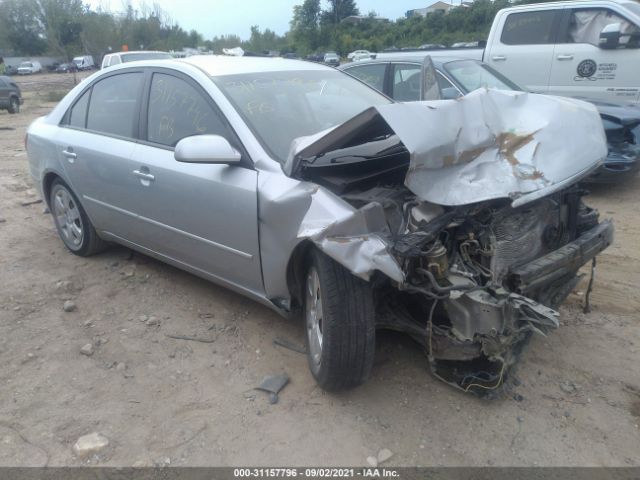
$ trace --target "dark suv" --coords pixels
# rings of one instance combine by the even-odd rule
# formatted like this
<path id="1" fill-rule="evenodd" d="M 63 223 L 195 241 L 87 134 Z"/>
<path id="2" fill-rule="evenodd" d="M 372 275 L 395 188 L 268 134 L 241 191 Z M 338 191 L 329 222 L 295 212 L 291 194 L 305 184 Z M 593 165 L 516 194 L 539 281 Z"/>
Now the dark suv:
<path id="1" fill-rule="evenodd" d="M 23 100 L 20 89 L 16 83 L 8 76 L 0 76 L 0 109 L 5 109 L 9 111 L 9 113 L 18 113 L 23 102 Z"/>

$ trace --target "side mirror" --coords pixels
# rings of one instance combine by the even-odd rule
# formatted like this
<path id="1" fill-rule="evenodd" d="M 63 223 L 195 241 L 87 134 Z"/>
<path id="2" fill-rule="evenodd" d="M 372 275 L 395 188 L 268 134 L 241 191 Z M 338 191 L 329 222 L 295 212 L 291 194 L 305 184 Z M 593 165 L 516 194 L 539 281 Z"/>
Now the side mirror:
<path id="1" fill-rule="evenodd" d="M 614 49 L 618 48 L 620 44 L 621 32 L 622 27 L 620 23 L 613 23 L 605 26 L 602 30 L 599 36 L 599 48 L 606 49 Z"/>
<path id="2" fill-rule="evenodd" d="M 447 87 L 442 89 L 441 94 L 442 98 L 446 100 L 453 100 L 458 98 L 462 96 L 462 95 L 458 90 L 457 88 L 453 87 Z"/>
<path id="3" fill-rule="evenodd" d="M 174 157 L 177 161 L 187 163 L 226 164 L 236 164 L 240 162 L 241 156 L 239 152 L 233 148 L 229 142 L 224 137 L 216 135 L 198 135 L 184 138 L 177 143 L 174 153 Z"/>

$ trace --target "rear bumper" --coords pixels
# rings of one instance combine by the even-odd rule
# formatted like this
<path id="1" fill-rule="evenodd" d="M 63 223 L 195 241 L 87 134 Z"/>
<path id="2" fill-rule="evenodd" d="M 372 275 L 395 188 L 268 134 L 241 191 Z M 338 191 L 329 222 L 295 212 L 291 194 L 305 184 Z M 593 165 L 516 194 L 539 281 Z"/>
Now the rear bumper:
<path id="1" fill-rule="evenodd" d="M 574 241 L 529 263 L 512 269 L 506 279 L 513 291 L 523 295 L 531 294 L 552 283 L 575 272 L 582 266 L 590 261 L 598 254 L 605 249 L 613 242 L 614 228 L 611 221 L 606 220 L 584 233 Z"/>

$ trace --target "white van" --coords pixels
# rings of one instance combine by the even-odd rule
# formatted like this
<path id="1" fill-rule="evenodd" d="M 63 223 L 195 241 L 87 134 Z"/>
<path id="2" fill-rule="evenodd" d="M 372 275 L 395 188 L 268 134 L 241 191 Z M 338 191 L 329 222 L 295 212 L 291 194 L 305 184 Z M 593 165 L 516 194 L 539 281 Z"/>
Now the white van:
<path id="1" fill-rule="evenodd" d="M 105 55 L 102 61 L 101 69 L 123 63 L 142 60 L 163 59 L 173 59 L 172 55 L 166 52 L 156 51 L 127 51 L 123 52 L 119 52 Z"/>
<path id="2" fill-rule="evenodd" d="M 25 61 L 20 64 L 17 70 L 19 75 L 23 75 L 34 74 L 42 71 L 42 67 L 39 61 Z"/>
<path id="3" fill-rule="evenodd" d="M 95 67 L 95 63 L 92 56 L 88 55 L 83 55 L 85 56 L 80 56 L 76 57 L 72 60 L 76 67 L 78 71 L 87 70 L 91 69 Z"/>

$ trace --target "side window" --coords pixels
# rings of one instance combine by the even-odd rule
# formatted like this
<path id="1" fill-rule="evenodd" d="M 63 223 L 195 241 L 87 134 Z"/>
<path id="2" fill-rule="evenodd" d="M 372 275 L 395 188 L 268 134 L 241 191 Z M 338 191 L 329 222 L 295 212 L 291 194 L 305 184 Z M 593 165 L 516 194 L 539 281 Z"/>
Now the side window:
<path id="1" fill-rule="evenodd" d="M 113 66 L 121 63 L 121 60 L 119 55 L 113 55 L 112 57 L 111 55 L 109 66 Z"/>
<path id="2" fill-rule="evenodd" d="M 421 92 L 421 76 L 422 66 L 414 64 L 396 64 L 394 67 L 394 77 L 392 95 L 391 95 L 395 100 L 403 102 L 414 101 L 419 101 Z"/>
<path id="3" fill-rule="evenodd" d="M 6 82 L 1 78 L 0 79 L 0 88 L 3 88 L 8 86 Z"/>
<path id="4" fill-rule="evenodd" d="M 501 43 L 509 45 L 526 45 L 549 44 L 555 43 L 555 34 L 561 10 L 542 10 L 540 11 L 513 13 L 509 14 L 504 24 L 503 31 L 501 37 Z"/>
<path id="5" fill-rule="evenodd" d="M 111 76 L 99 81 L 93 85 L 87 119 L 87 129 L 99 132 L 126 137 L 134 137 L 134 129 L 138 122 L 138 98 L 143 79 L 143 73 L 136 72 L 134 73 L 127 73 Z"/>
<path id="6" fill-rule="evenodd" d="M 73 106 L 70 111 L 68 125 L 79 128 L 85 128 L 87 108 L 90 95 L 92 89 L 89 89 L 77 100 Z"/>
<path id="7" fill-rule="evenodd" d="M 563 37 L 559 41 L 563 43 L 587 43 L 598 46 L 600 33 L 604 27 L 611 24 L 618 23 L 621 27 L 621 34 L 636 36 L 640 33 L 640 29 L 622 17 L 608 9 L 600 8 L 593 8 L 589 9 L 571 9 L 567 31 L 563 33 Z"/>
<path id="8" fill-rule="evenodd" d="M 384 86 L 384 78 L 387 64 L 383 63 L 377 64 L 364 65 L 347 69 L 347 72 L 381 92 L 383 92 Z"/>
<path id="9" fill-rule="evenodd" d="M 173 147 L 182 139 L 189 136 L 208 134 L 212 134 L 224 136 L 228 139 L 228 130 L 220 117 L 201 93 L 187 82 L 174 76 L 155 72 L 152 79 L 148 110 L 147 139 L 151 142 Z"/>
<path id="10" fill-rule="evenodd" d="M 438 85 L 441 91 L 448 88 L 456 88 L 446 77 L 439 72 L 436 72 L 436 77 Z"/>

